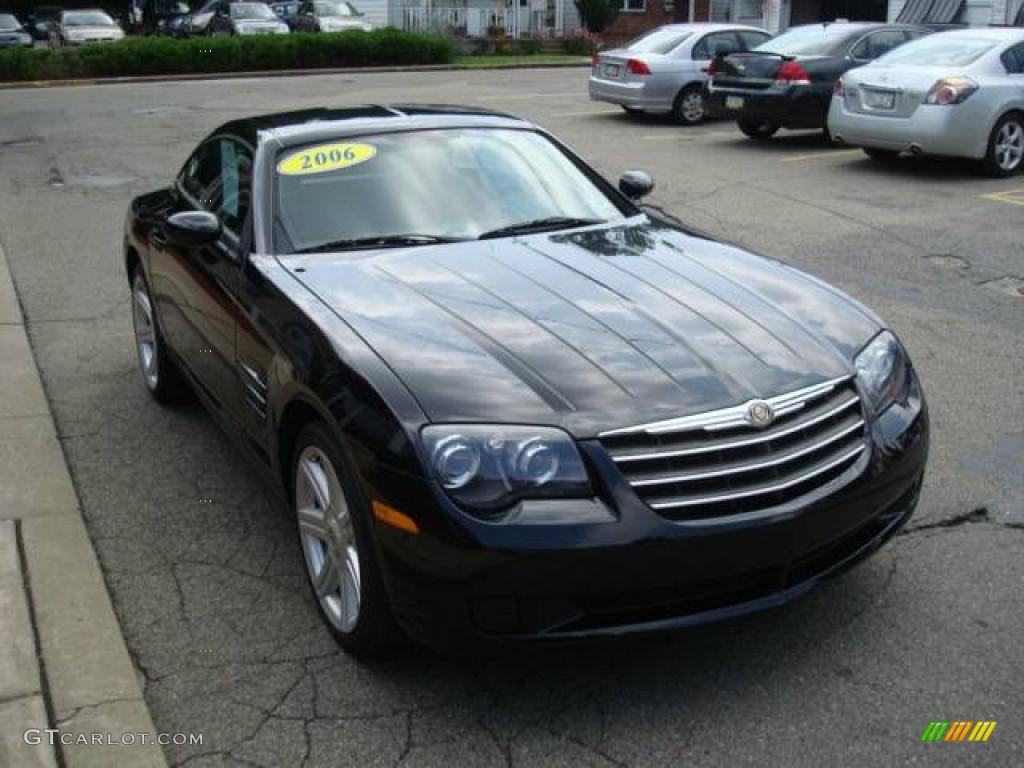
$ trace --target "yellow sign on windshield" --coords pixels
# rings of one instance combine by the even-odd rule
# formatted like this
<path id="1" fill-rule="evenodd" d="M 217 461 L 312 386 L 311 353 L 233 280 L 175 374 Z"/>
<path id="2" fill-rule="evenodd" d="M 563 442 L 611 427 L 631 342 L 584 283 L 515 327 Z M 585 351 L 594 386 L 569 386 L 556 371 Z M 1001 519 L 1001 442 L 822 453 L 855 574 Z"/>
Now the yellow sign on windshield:
<path id="1" fill-rule="evenodd" d="M 351 143 L 333 143 L 306 148 L 290 154 L 280 161 L 277 167 L 278 172 L 283 175 L 303 175 L 323 173 L 342 169 L 368 161 L 376 155 L 377 149 L 374 145 Z"/>

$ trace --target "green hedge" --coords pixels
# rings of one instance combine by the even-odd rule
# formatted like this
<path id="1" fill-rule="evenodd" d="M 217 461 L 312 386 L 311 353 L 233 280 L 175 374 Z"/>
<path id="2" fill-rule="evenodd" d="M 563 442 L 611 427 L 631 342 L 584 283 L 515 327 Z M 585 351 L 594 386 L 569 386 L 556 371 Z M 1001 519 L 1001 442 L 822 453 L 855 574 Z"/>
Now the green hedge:
<path id="1" fill-rule="evenodd" d="M 0 82 L 13 81 L 271 70 L 402 65 L 443 64 L 453 62 L 456 53 L 455 44 L 443 36 L 415 34 L 391 28 L 368 32 L 357 31 L 323 34 L 295 34 L 275 36 L 199 37 L 180 40 L 168 38 L 129 38 L 121 42 L 56 50 L 38 49 L 0 50 Z"/>

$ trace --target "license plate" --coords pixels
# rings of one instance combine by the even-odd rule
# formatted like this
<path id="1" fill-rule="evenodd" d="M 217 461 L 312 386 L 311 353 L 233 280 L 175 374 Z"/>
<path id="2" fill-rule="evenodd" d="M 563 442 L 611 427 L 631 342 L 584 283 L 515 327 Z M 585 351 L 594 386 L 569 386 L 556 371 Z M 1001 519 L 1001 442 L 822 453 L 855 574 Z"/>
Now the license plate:
<path id="1" fill-rule="evenodd" d="M 737 96 L 727 96 L 725 100 L 725 108 L 731 110 L 738 110 L 743 108 L 744 104 L 744 98 Z"/>
<path id="2" fill-rule="evenodd" d="M 883 109 L 890 110 L 894 108 L 895 104 L 895 93 L 891 92 L 863 90 L 864 106 L 871 109 Z"/>
<path id="3" fill-rule="evenodd" d="M 621 69 L 619 65 L 609 64 L 604 66 L 604 74 L 609 77 L 617 77 L 620 75 Z"/>

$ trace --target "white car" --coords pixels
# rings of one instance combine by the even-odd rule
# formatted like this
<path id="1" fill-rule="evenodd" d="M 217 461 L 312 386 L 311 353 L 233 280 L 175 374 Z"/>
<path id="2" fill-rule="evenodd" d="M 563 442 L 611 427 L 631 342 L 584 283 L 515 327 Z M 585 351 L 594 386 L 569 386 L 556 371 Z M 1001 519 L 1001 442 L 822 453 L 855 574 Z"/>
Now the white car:
<path id="1" fill-rule="evenodd" d="M 124 32 L 106 12 L 98 9 L 86 9 L 82 10 L 63 10 L 50 31 L 50 47 L 73 46 L 118 41 L 124 39 Z"/>
<path id="2" fill-rule="evenodd" d="M 708 78 L 707 69 L 714 56 L 747 51 L 771 38 L 768 33 L 755 27 L 721 24 L 674 24 L 660 27 L 645 34 L 621 48 L 601 52 L 593 56 L 589 93 L 591 99 L 620 105 L 626 112 L 670 112 L 678 123 L 695 124 L 701 122 L 705 115 L 704 87 Z"/>
<path id="3" fill-rule="evenodd" d="M 864 67 L 850 70 L 836 84 L 827 123 L 835 141 L 863 147 L 868 156 L 878 159 L 892 159 L 902 153 L 956 156 L 980 160 L 992 176 L 1005 177 L 1018 172 L 1024 162 L 1024 28 L 972 28 L 939 33 L 905 44 Z"/>

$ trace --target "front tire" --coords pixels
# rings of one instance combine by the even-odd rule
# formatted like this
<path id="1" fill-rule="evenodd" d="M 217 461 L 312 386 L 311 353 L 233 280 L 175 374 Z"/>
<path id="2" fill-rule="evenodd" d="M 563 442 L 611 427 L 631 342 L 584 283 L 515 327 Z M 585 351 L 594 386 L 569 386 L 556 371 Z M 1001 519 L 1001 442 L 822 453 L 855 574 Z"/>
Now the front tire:
<path id="1" fill-rule="evenodd" d="M 674 121 L 682 125 L 696 125 L 702 122 L 706 115 L 706 104 L 702 87 L 697 85 L 692 85 L 685 88 L 678 94 L 673 103 L 672 114 Z"/>
<path id="2" fill-rule="evenodd" d="M 1024 157 L 1024 120 L 1019 113 L 1011 113 L 1001 118 L 994 127 L 989 139 L 987 151 L 983 163 L 987 172 L 994 177 L 1003 178 L 1016 174 L 1021 168 Z"/>
<path id="3" fill-rule="evenodd" d="M 329 429 L 323 423 L 312 423 L 304 428 L 297 439 L 292 461 L 292 500 L 307 577 L 320 613 L 332 634 L 345 651 L 355 656 L 378 657 L 390 651 L 398 634 L 377 562 L 370 526 L 369 508 L 355 484 L 341 447 Z"/>
<path id="4" fill-rule="evenodd" d="M 141 267 L 136 267 L 132 273 L 132 316 L 136 350 L 144 383 L 151 396 L 161 404 L 169 405 L 181 402 L 189 395 L 188 386 L 176 364 L 169 356 L 167 346 L 160 329 L 150 291 Z"/>
<path id="5" fill-rule="evenodd" d="M 779 129 L 779 125 L 773 123 L 756 121 L 743 119 L 738 119 L 737 125 L 741 132 L 751 139 L 758 140 L 769 140 Z"/>

